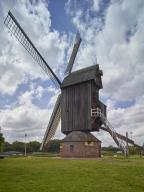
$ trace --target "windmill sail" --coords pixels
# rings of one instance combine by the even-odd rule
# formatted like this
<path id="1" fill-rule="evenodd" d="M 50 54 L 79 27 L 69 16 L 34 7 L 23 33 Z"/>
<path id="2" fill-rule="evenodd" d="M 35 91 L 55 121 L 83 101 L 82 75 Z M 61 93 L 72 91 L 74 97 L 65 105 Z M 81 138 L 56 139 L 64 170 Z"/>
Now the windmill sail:
<path id="1" fill-rule="evenodd" d="M 51 140 L 55 133 L 57 128 L 60 121 L 61 115 L 61 94 L 60 94 L 57 99 L 56 103 L 54 107 L 52 115 L 51 114 L 50 120 L 45 133 L 40 149 L 41 151 L 45 145 L 47 145 L 50 140 Z"/>
<path id="2" fill-rule="evenodd" d="M 66 75 L 70 74 L 71 70 L 72 70 L 73 64 L 75 60 L 78 50 L 80 46 L 81 40 L 80 34 L 78 32 L 75 39 L 75 41 L 74 45 L 70 59 L 65 72 Z"/>
<path id="3" fill-rule="evenodd" d="M 119 138 L 125 141 L 126 143 L 126 141 L 130 144 L 134 145 L 134 141 L 129 138 L 127 138 L 124 136 L 118 133 L 116 133 L 118 138 Z M 101 127 L 101 129 L 105 131 L 110 133 L 110 135 L 112 135 L 112 131 L 109 130 L 104 127 Z"/>
<path id="4" fill-rule="evenodd" d="M 134 141 L 132 139 L 128 138 L 127 137 L 116 132 L 117 137 L 122 140 L 129 143 L 130 144 L 136 147 L 140 148 L 142 147 L 134 143 Z M 111 130 L 104 127 L 101 127 L 101 129 L 107 132 L 112 136 L 112 131 Z"/>
<path id="5" fill-rule="evenodd" d="M 58 89 L 61 84 L 60 80 L 59 79 L 47 63 L 36 48 L 27 35 L 21 27 L 20 25 L 10 11 L 9 11 L 7 16 L 4 22 L 4 24 L 8 27 L 9 31 L 13 34 L 22 45 L 29 53 L 33 58 L 41 67 L 49 76 L 51 80 L 52 80 L 55 85 Z"/>

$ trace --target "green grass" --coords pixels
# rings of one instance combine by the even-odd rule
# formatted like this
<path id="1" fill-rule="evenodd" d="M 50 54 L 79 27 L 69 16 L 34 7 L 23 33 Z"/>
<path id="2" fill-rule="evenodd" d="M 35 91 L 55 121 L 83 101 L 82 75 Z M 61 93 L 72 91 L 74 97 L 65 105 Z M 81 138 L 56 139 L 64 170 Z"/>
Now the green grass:
<path id="1" fill-rule="evenodd" d="M 130 158 L 126 159 L 122 158 L 104 158 L 100 160 L 71 160 L 59 159 L 47 157 L 30 157 L 26 158 L 6 158 L 0 161 L 0 192 L 144 192 L 144 158 Z"/>

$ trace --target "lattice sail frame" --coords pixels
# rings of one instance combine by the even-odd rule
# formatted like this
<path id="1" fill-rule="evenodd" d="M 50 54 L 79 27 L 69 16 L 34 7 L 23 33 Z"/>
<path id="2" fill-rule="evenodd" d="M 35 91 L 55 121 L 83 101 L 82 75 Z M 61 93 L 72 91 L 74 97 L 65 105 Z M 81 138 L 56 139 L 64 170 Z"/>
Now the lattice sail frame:
<path id="1" fill-rule="evenodd" d="M 61 84 L 60 80 L 59 79 L 55 74 L 47 63 L 36 48 L 27 35 L 21 27 L 20 25 L 10 11 L 9 11 L 7 16 L 4 22 L 4 23 L 12 34 L 16 37 L 16 38 L 22 45 L 32 57 L 41 67 L 43 69 L 53 82 L 57 88 L 59 88 Z"/>

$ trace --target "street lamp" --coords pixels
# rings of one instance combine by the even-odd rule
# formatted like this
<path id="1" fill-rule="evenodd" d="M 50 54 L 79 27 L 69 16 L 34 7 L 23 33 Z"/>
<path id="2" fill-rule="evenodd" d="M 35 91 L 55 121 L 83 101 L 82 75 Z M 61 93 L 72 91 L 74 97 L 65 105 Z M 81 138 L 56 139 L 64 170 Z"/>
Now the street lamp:
<path id="1" fill-rule="evenodd" d="M 26 140 L 27 134 L 25 132 L 25 158 L 27 155 L 27 151 Z"/>

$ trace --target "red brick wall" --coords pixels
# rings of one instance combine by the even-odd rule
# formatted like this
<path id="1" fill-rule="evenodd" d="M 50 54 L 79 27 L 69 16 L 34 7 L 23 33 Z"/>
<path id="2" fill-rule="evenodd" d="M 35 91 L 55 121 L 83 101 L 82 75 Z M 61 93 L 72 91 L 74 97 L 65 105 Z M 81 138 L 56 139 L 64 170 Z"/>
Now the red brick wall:
<path id="1" fill-rule="evenodd" d="M 61 157 L 81 157 L 85 158 L 90 157 L 100 157 L 101 155 L 101 143 L 99 142 L 93 142 L 93 145 L 86 145 L 85 142 L 63 142 L 65 143 L 61 143 L 60 154 Z M 71 146 L 69 145 L 73 145 L 74 147 L 69 147 Z M 73 152 L 72 149 L 72 148 L 73 148 Z"/>

